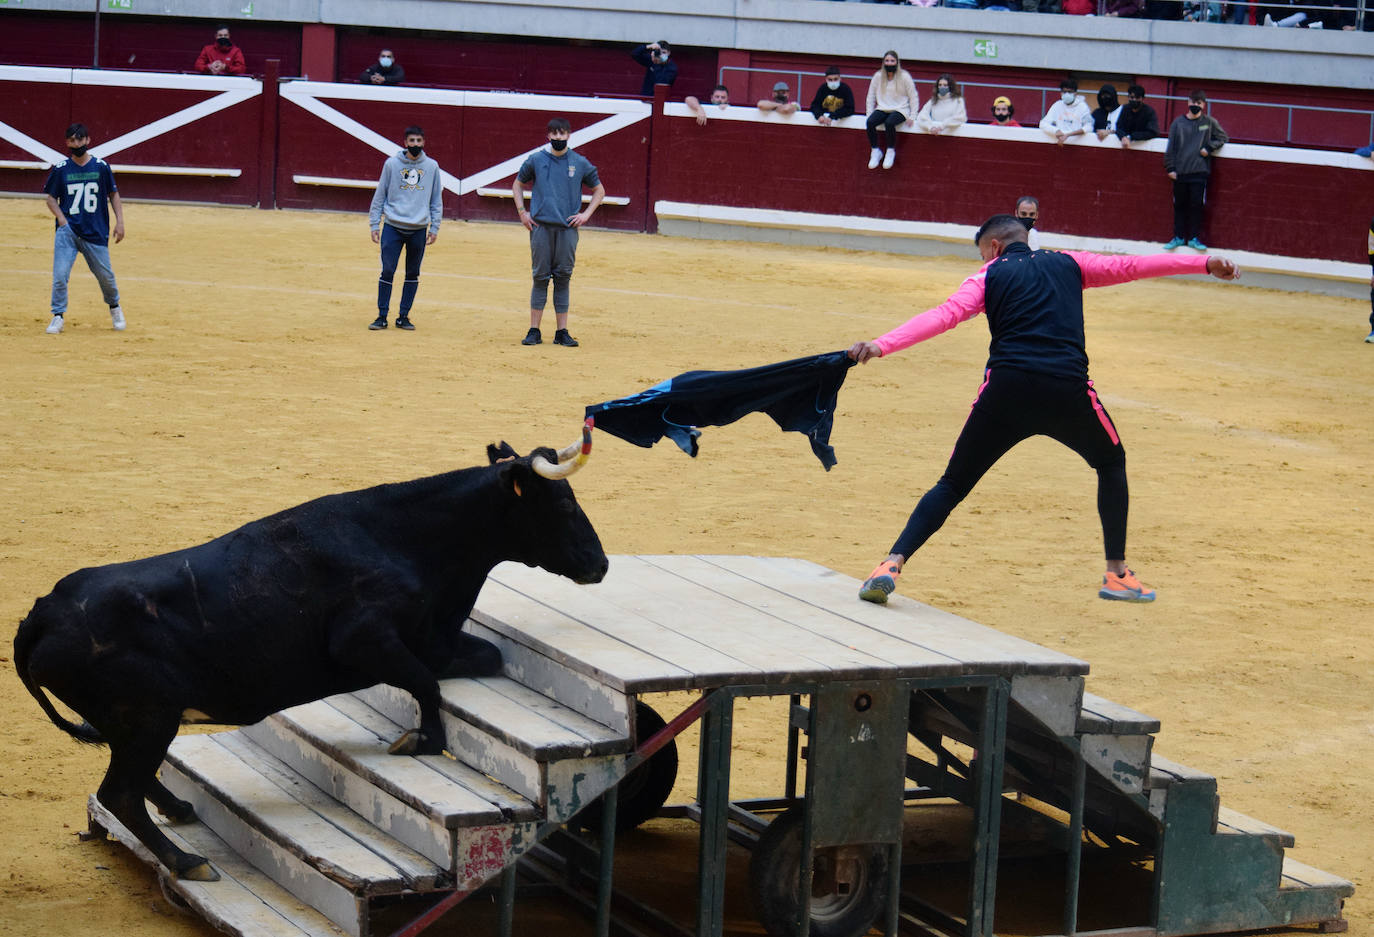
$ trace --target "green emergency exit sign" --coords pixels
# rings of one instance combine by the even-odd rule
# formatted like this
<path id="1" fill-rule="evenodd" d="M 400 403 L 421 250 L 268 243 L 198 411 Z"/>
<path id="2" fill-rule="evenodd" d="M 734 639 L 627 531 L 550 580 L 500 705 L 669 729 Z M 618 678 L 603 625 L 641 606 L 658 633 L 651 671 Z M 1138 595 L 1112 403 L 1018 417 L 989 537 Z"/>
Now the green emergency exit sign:
<path id="1" fill-rule="evenodd" d="M 975 57 L 984 58 L 998 58 L 998 52 L 997 43 L 992 40 L 980 39 L 974 41 L 973 48 Z"/>

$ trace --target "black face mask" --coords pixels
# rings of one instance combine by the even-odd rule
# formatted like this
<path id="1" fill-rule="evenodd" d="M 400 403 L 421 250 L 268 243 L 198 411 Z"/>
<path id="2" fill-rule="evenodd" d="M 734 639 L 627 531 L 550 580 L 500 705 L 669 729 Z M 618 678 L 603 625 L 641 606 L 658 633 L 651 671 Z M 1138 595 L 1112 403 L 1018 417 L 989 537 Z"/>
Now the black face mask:
<path id="1" fill-rule="evenodd" d="M 889 75 L 894 75 L 897 68 L 897 65 L 886 65 L 886 63 L 883 67 L 885 72 Z"/>
<path id="2" fill-rule="evenodd" d="M 1129 103 L 1129 108 L 1134 111 L 1139 110 L 1143 102 L 1139 100 L 1130 100 Z"/>
<path id="3" fill-rule="evenodd" d="M 217 38 L 216 43 L 220 48 L 229 49 L 232 44 L 230 39 L 226 38 Z"/>
<path id="4" fill-rule="evenodd" d="M 69 147 L 69 152 L 73 157 L 80 158 L 86 154 L 88 147 L 84 145 L 83 146 L 73 147 Z"/>
<path id="5" fill-rule="evenodd" d="M 1188 112 L 1193 115 L 1198 115 L 1203 111 L 1202 107 L 1195 105 L 1190 105 L 1188 108 Z"/>
<path id="6" fill-rule="evenodd" d="M 556 153 L 561 153 L 567 148 L 568 142 L 566 139 L 556 139 L 550 141 L 551 149 Z"/>
<path id="7" fill-rule="evenodd" d="M 422 145 L 413 145 L 407 147 L 407 150 L 413 159 L 420 157 L 424 149 Z"/>
<path id="8" fill-rule="evenodd" d="M 1031 230 L 1034 226 L 1036 219 L 1029 217 L 1018 216 L 1017 219 L 1027 231 Z"/>

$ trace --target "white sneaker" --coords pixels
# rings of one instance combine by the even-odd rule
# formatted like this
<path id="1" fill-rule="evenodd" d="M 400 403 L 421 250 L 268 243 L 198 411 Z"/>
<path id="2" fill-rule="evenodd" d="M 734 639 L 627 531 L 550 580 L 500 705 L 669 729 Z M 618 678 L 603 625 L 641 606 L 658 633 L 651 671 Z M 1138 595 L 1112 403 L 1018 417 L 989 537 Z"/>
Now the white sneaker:
<path id="1" fill-rule="evenodd" d="M 58 334 L 62 332 L 64 327 L 64 319 L 63 315 L 53 315 L 51 320 L 45 331 L 48 334 Z"/>
<path id="2" fill-rule="evenodd" d="M 126 326 L 126 322 L 121 306 L 110 307 L 110 313 L 113 329 L 119 331 L 125 330 Z"/>
<path id="3" fill-rule="evenodd" d="M 882 167 L 885 169 L 890 169 L 893 167 L 895 160 L 895 149 L 889 149 L 885 154 L 882 163 Z"/>
<path id="4" fill-rule="evenodd" d="M 870 158 L 868 164 L 868 169 L 876 169 L 883 157 L 883 151 L 877 148 L 872 148 Z"/>

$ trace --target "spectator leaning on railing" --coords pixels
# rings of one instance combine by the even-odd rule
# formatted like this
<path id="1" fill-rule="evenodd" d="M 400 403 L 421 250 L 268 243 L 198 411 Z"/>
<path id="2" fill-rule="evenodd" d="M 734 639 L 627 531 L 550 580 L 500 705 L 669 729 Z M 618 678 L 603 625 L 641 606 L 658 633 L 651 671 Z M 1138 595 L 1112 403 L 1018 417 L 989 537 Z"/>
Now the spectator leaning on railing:
<path id="1" fill-rule="evenodd" d="M 991 109 L 995 126 L 1010 127 L 1020 127 L 1019 122 L 1014 119 L 1014 107 L 1009 97 L 1005 96 L 995 98 Z"/>
<path id="2" fill-rule="evenodd" d="M 838 67 L 830 66 L 826 70 L 824 83 L 817 89 L 809 110 L 820 125 L 829 126 L 834 122 L 848 117 L 855 113 L 855 102 L 853 93 L 849 86 L 841 79 Z"/>
<path id="3" fill-rule="evenodd" d="M 1115 133 L 1124 149 L 1128 148 L 1131 142 L 1151 140 L 1159 136 L 1159 127 L 1156 113 L 1150 105 L 1144 103 L 1145 89 L 1140 84 L 1131 84 L 1128 89 L 1128 102 L 1120 111 L 1115 124 Z"/>
<path id="4" fill-rule="evenodd" d="M 402 66 L 397 62 L 392 49 L 382 49 L 376 62 L 371 64 L 363 70 L 358 79 L 359 83 L 382 85 L 399 85 L 404 82 L 405 72 Z"/>
<path id="5" fill-rule="evenodd" d="M 774 84 L 771 97 L 766 99 L 762 99 L 757 102 L 757 107 L 762 111 L 788 115 L 795 113 L 800 108 L 797 103 L 789 100 L 789 87 L 786 82 L 779 81 Z"/>
<path id="6" fill-rule="evenodd" d="M 710 104 L 714 106 L 720 111 L 724 111 L 729 105 L 729 95 L 728 88 L 723 84 L 718 84 L 713 88 L 710 98 Z M 689 95 L 684 100 L 686 107 L 692 112 L 697 123 L 704 127 L 708 120 L 707 112 L 697 97 Z"/>
<path id="7" fill-rule="evenodd" d="M 944 73 L 937 78 L 934 88 L 934 95 L 922 106 L 917 116 L 917 124 L 923 132 L 937 135 L 947 131 L 955 131 L 968 120 L 964 100 L 958 85 L 949 73 Z"/>
<path id="8" fill-rule="evenodd" d="M 1039 124 L 1041 130 L 1056 140 L 1056 144 L 1063 145 L 1068 139 L 1088 133 L 1093 127 L 1092 113 L 1083 97 L 1077 94 L 1077 81 L 1070 76 L 1060 82 L 1061 99 L 1053 104 Z"/>
<path id="9" fill-rule="evenodd" d="M 653 97 L 654 87 L 657 83 L 672 86 L 678 74 L 677 62 L 671 60 L 670 44 L 665 39 L 657 42 L 638 46 L 631 52 L 632 59 L 646 68 L 641 87 L 641 97 Z"/>
<path id="10" fill-rule="evenodd" d="M 1093 128 L 1098 140 L 1104 140 L 1115 133 L 1115 128 L 1122 108 L 1118 101 L 1117 91 L 1112 84 L 1103 84 L 1097 93 L 1098 107 L 1092 111 Z"/>

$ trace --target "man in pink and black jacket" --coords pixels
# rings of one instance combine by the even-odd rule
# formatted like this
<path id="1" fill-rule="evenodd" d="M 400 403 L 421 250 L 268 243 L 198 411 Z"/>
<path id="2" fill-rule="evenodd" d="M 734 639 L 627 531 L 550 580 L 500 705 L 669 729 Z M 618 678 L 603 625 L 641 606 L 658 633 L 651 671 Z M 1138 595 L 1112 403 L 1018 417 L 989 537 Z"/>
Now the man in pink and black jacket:
<path id="1" fill-rule="evenodd" d="M 1024 225 L 1013 215 L 993 215 L 974 237 L 985 264 L 942 304 L 921 313 L 876 340 L 856 342 L 847 353 L 860 364 L 932 338 L 983 312 L 992 335 L 983 383 L 942 477 L 921 499 L 888 556 L 865 581 L 859 597 L 885 604 L 906 561 L 940 528 L 953 509 L 1001 457 L 1020 441 L 1035 435 L 1047 435 L 1079 453 L 1098 473 L 1098 508 L 1103 529 L 1107 569 L 1098 595 L 1105 599 L 1152 602 L 1156 592 L 1144 586 L 1125 564 L 1128 495 L 1124 447 L 1089 378 L 1085 347 L 1082 290 L 1164 275 L 1208 273 L 1223 280 L 1237 279 L 1240 270 L 1230 259 L 1202 255 L 1109 256 L 1073 251 L 1029 250 Z"/>

